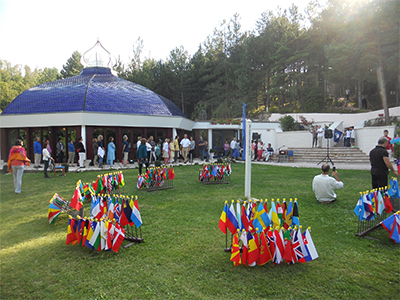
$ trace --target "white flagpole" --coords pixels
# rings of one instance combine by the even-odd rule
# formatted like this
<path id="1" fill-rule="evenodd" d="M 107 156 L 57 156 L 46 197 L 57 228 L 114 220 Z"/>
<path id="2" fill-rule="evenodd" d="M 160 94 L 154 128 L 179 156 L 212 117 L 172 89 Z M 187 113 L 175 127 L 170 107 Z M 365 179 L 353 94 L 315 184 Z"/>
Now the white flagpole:
<path id="1" fill-rule="evenodd" d="M 251 197 L 251 135 L 252 137 L 251 128 L 251 120 L 246 119 L 246 147 L 245 156 L 246 154 L 245 161 L 245 198 L 250 199 Z"/>

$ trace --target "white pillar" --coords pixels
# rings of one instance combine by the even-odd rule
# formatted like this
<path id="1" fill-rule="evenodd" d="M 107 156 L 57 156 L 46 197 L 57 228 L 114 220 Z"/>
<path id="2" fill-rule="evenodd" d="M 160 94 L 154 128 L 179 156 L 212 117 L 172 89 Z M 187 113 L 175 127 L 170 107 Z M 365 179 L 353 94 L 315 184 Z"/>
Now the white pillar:
<path id="1" fill-rule="evenodd" d="M 176 128 L 173 128 L 172 139 L 172 141 L 174 141 L 176 136 L 177 136 L 177 132 Z"/>
<path id="2" fill-rule="evenodd" d="M 208 129 L 208 140 L 209 150 L 213 149 L 212 148 L 212 129 Z"/>
<path id="3" fill-rule="evenodd" d="M 245 170 L 245 198 L 250 199 L 251 197 L 251 135 L 252 137 L 251 128 L 251 120 L 246 119 L 246 135 L 245 137 L 246 141 L 246 145 Z"/>

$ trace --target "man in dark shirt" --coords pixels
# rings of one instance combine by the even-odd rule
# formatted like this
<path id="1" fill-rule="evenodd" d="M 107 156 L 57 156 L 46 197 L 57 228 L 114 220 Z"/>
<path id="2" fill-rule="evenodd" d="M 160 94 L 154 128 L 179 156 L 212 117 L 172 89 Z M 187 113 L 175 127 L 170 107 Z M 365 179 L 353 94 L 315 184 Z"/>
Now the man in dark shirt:
<path id="1" fill-rule="evenodd" d="M 388 185 L 388 179 L 389 169 L 397 176 L 399 175 L 391 163 L 389 157 L 386 147 L 388 143 L 388 139 L 384 137 L 381 137 L 378 142 L 378 144 L 375 148 L 371 150 L 369 154 L 371 165 L 372 188 L 375 189 L 375 188 L 384 187 Z"/>
<path id="2" fill-rule="evenodd" d="M 198 143 L 199 149 L 199 151 L 200 157 L 202 161 L 204 160 L 205 150 L 205 142 L 202 137 L 201 135 Z"/>

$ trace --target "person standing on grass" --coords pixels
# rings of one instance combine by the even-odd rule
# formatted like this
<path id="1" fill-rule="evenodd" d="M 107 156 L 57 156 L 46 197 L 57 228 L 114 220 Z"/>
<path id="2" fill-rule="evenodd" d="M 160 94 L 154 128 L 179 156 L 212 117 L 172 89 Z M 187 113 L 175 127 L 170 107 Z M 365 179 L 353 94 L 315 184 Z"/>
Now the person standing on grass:
<path id="1" fill-rule="evenodd" d="M 389 140 L 385 137 L 381 137 L 378 141 L 378 145 L 373 149 L 371 150 L 369 154 L 371 166 L 371 170 L 372 188 L 374 189 L 378 189 L 381 187 L 386 187 L 388 184 L 388 180 L 389 168 L 396 176 L 399 176 L 398 172 L 393 166 L 389 159 L 389 155 L 386 149 Z"/>
<path id="2" fill-rule="evenodd" d="M 174 155 L 175 161 L 178 161 L 179 155 L 180 157 L 179 152 L 179 138 L 178 134 L 175 138 L 174 143 Z"/>
<path id="3" fill-rule="evenodd" d="M 113 168 L 113 163 L 115 159 L 115 155 L 116 147 L 113 141 L 114 141 L 114 138 L 110 136 L 109 141 L 107 148 L 107 164 L 109 164 L 111 168 L 112 166 Z"/>
<path id="4" fill-rule="evenodd" d="M 229 154 L 229 148 L 230 146 L 227 140 L 226 140 L 224 144 L 224 156 L 227 158 Z"/>
<path id="5" fill-rule="evenodd" d="M 156 151 L 156 144 L 153 136 L 150 136 L 148 142 L 150 145 L 149 164 L 150 163 L 155 162 L 157 160 Z"/>
<path id="6" fill-rule="evenodd" d="M 14 190 L 16 194 L 20 194 L 21 192 L 22 178 L 25 165 L 30 165 L 30 160 L 27 158 L 25 149 L 23 147 L 23 140 L 17 139 L 14 146 L 10 150 L 7 165 L 8 171 L 13 174 L 14 186 Z"/>
<path id="7" fill-rule="evenodd" d="M 93 138 L 92 143 L 93 156 L 93 160 L 90 164 L 91 166 L 95 166 L 97 162 L 98 156 L 98 151 L 99 145 L 98 147 L 98 142 L 97 138 Z"/>
<path id="8" fill-rule="evenodd" d="M 148 156 L 147 152 L 146 139 L 142 138 L 140 142 L 140 145 L 137 151 L 137 155 L 139 168 L 139 175 L 143 174 L 142 173 L 142 165 L 145 164 L 146 169 L 145 173 L 147 173 L 148 163 Z"/>
<path id="9" fill-rule="evenodd" d="M 61 136 L 58 140 L 56 147 L 57 162 L 61 164 L 62 164 L 64 160 L 64 156 L 65 148 Z"/>
<path id="10" fill-rule="evenodd" d="M 169 154 L 169 163 L 173 163 L 175 160 L 174 143 L 173 138 L 169 139 L 169 147 L 170 145 Z"/>
<path id="11" fill-rule="evenodd" d="M 163 147 L 161 138 L 159 141 L 159 142 L 156 143 L 156 154 L 157 160 L 161 160 L 161 151 Z"/>
<path id="12" fill-rule="evenodd" d="M 232 158 L 236 158 L 233 155 L 235 150 L 237 146 L 236 138 L 234 136 L 230 144 L 231 159 Z"/>
<path id="13" fill-rule="evenodd" d="M 40 164 L 42 153 L 42 147 L 40 142 L 40 138 L 38 137 L 35 138 L 34 147 L 34 157 L 35 167 L 39 168 L 43 167 Z"/>
<path id="14" fill-rule="evenodd" d="M 83 142 L 83 138 L 81 137 L 79 137 L 76 151 L 78 152 L 79 158 L 79 167 L 81 168 L 85 168 L 84 164 L 85 156 L 85 148 Z"/>
<path id="15" fill-rule="evenodd" d="M 123 164 L 125 167 L 128 163 L 129 149 L 128 137 L 129 136 L 125 135 L 123 137 L 123 150 L 122 148 L 123 156 Z"/>
<path id="16" fill-rule="evenodd" d="M 184 134 L 184 138 L 181 140 L 180 145 L 182 155 L 184 159 L 184 163 L 187 163 L 188 159 L 189 150 L 190 146 L 190 141 L 187 137 L 187 134 Z"/>
<path id="17" fill-rule="evenodd" d="M 190 161 L 193 162 L 194 155 L 195 149 L 195 142 L 193 138 L 194 137 L 190 137 L 190 152 L 189 150 Z"/>
<path id="18" fill-rule="evenodd" d="M 167 165 L 170 158 L 170 146 L 169 139 L 167 138 L 165 138 L 165 142 L 163 143 L 162 152 L 162 156 L 164 160 L 164 164 Z"/>
<path id="19" fill-rule="evenodd" d="M 97 156 L 98 154 L 99 160 L 99 166 L 101 169 L 103 162 L 105 153 L 105 149 L 103 139 L 104 139 L 102 135 L 99 135 L 97 139 L 98 149 Z"/>
<path id="20" fill-rule="evenodd" d="M 206 162 L 209 162 L 210 155 L 209 152 L 209 148 L 208 141 L 205 141 L 205 148 L 204 153 L 206 158 Z"/>
<path id="21" fill-rule="evenodd" d="M 74 164 L 75 154 L 75 147 L 73 143 L 73 141 L 70 137 L 68 145 L 68 162 L 67 160 L 68 165 L 72 165 Z"/>
<path id="22" fill-rule="evenodd" d="M 202 136 L 200 136 L 198 144 L 199 148 L 199 153 L 201 161 L 205 160 L 204 159 L 205 147 L 205 141 L 204 141 Z"/>
<path id="23" fill-rule="evenodd" d="M 343 188 L 344 185 L 342 181 L 338 178 L 338 174 L 336 170 L 333 171 L 332 174 L 335 178 L 329 176 L 330 168 L 329 164 L 324 164 L 321 168 L 323 173 L 314 177 L 312 184 L 312 187 L 315 194 L 317 200 L 321 203 L 331 203 L 337 200 L 337 196 L 334 190 Z"/>
<path id="24" fill-rule="evenodd" d="M 48 142 L 45 142 L 43 148 L 42 155 L 43 153 L 44 169 L 44 178 L 50 178 L 47 173 L 47 170 L 49 166 L 49 160 L 52 160 L 54 164 L 54 160 L 51 156 L 47 148 L 48 144 Z"/>

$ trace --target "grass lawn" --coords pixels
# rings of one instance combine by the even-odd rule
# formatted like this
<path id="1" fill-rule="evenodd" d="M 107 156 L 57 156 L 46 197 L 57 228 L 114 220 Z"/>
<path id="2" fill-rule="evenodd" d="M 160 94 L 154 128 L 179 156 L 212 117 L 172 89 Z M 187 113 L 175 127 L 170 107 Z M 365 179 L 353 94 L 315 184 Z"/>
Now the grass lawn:
<path id="1" fill-rule="evenodd" d="M 345 184 L 344 189 L 338 191 L 338 201 L 330 205 L 320 204 L 315 200 L 311 187 L 312 177 L 320 173 L 319 169 L 296 168 L 261 165 L 252 165 L 252 196 L 259 199 L 284 198 L 298 198 L 300 221 L 304 229 L 309 226 L 319 255 L 317 260 L 303 264 L 287 265 L 283 263 L 276 266 L 270 262 L 263 266 L 251 268 L 243 266 L 234 267 L 229 254 L 224 252 L 225 237 L 218 228 L 218 222 L 225 200 L 244 198 L 244 164 L 233 164 L 230 184 L 206 186 L 197 181 L 199 166 L 175 167 L 174 189 L 150 192 L 136 189 L 137 170 L 123 171 L 126 185 L 121 192 L 126 195 L 137 195 L 143 222 L 142 233 L 145 242 L 125 249 L 121 248 L 119 253 L 98 252 L 77 246 L 65 245 L 68 216 L 62 213 L 54 225 L 49 225 L 47 219 L 48 204 L 53 194 L 57 193 L 69 200 L 72 196 L 77 181 L 89 182 L 95 179 L 97 172 L 71 173 L 64 177 L 44 179 L 42 173 L 24 173 L 21 194 L 17 196 L 13 191 L 12 175 L 1 175 L 0 232 L 1 299 L 245 299 L 399 299 L 400 261 L 399 247 L 389 237 L 388 231 L 380 230 L 369 235 L 378 240 L 356 237 L 357 219 L 353 211 L 360 192 L 370 188 L 370 171 L 339 170 L 339 176 Z"/>

